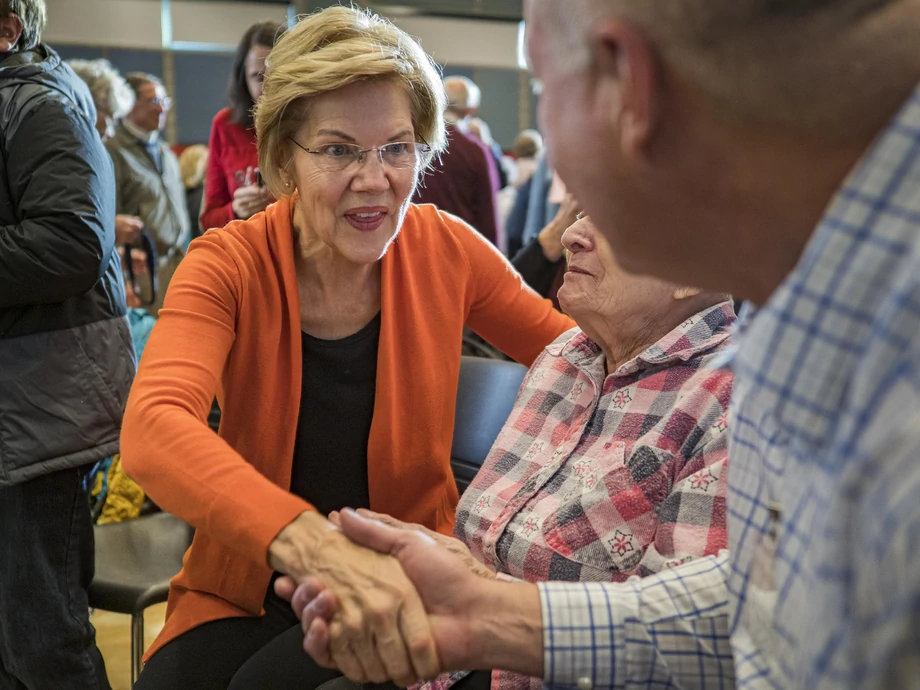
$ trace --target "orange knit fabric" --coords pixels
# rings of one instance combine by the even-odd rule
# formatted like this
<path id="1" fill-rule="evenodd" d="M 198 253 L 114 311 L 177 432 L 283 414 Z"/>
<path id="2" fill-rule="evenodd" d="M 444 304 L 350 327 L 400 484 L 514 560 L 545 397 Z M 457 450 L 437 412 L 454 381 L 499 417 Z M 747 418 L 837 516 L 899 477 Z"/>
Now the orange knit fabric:
<path id="1" fill-rule="evenodd" d="M 290 201 L 285 198 L 248 221 L 238 221 L 195 240 L 171 282 L 163 310 L 147 344 L 127 406 L 121 438 L 123 466 L 156 503 L 198 528 L 182 570 L 172 581 L 165 626 L 147 656 L 178 635 L 211 619 L 259 615 L 271 573 L 267 563 L 267 549 L 280 530 L 311 505 L 288 492 L 301 392 L 301 334 Z M 370 508 L 450 535 L 458 497 L 449 462 L 464 323 L 528 367 L 546 345 L 575 324 L 525 286 L 507 261 L 485 240 L 461 221 L 430 206 L 411 206 L 398 237 L 382 260 L 381 324 L 375 404 L 368 449 Z M 222 409 L 221 433 L 215 435 L 204 424 L 215 392 Z"/>

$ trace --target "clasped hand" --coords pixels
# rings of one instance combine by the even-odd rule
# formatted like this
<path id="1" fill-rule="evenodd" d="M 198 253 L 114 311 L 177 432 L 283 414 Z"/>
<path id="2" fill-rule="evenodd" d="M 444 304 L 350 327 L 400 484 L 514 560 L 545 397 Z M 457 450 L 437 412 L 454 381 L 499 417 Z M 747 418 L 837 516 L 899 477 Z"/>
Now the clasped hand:
<path id="1" fill-rule="evenodd" d="M 431 679 L 444 670 L 465 668 L 466 661 L 471 658 L 474 639 L 470 614 L 476 595 L 476 583 L 493 580 L 494 574 L 474 559 L 467 548 L 458 540 L 438 534 L 418 525 L 408 525 L 392 518 L 361 509 L 360 514 L 349 511 L 330 514 L 330 520 L 343 531 L 338 536 L 373 549 L 376 559 L 367 560 L 361 569 L 375 574 L 351 578 L 353 586 L 343 587 L 336 582 L 348 577 L 343 570 L 333 574 L 316 569 L 304 578 L 280 578 L 276 583 L 276 593 L 290 601 L 305 630 L 304 648 L 320 665 L 338 669 L 351 680 L 358 682 L 382 682 L 389 679 L 405 687 L 421 679 Z M 414 605 L 424 603 L 424 625 L 415 618 L 416 610 L 412 609 L 412 626 L 395 626 L 401 609 L 400 596 Z M 390 589 L 389 577 L 397 577 L 399 596 L 375 596 L 375 591 L 385 579 Z M 404 630 L 413 634 L 427 634 L 427 645 L 418 638 L 405 637 L 399 645 L 392 638 Z M 402 646 L 409 650 L 412 661 L 411 669 L 398 651 Z M 349 541 L 352 547 L 366 559 L 368 550 Z M 402 587 L 408 585 L 415 597 L 409 596 Z M 387 645 L 380 644 L 378 636 L 386 636 Z M 377 568 L 384 564 L 388 567 L 387 574 Z M 354 567 L 357 562 L 343 563 L 343 567 Z"/>

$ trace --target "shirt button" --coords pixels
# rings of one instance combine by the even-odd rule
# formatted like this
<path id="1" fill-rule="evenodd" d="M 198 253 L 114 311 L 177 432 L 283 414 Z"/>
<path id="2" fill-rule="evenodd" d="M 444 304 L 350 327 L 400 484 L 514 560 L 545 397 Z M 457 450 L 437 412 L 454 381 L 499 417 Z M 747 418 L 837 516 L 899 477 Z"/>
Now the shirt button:
<path id="1" fill-rule="evenodd" d="M 580 677 L 577 681 L 578 690 L 593 690 L 593 683 L 590 677 Z"/>

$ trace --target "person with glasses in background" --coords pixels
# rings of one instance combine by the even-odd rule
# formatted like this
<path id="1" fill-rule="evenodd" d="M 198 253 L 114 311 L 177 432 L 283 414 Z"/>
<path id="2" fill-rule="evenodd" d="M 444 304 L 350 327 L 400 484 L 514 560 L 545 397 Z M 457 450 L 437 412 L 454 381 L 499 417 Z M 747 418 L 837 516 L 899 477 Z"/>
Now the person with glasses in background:
<path id="1" fill-rule="evenodd" d="M 172 587 L 166 624 L 150 651 L 136 688 L 311 688 L 342 674 L 319 667 L 303 650 L 303 634 L 290 605 L 276 594 L 272 583 L 282 573 L 299 581 L 319 572 L 347 604 L 346 616 L 358 627 L 375 620 L 377 634 L 364 641 L 386 651 L 388 670 L 407 681 L 436 670 L 425 665 L 431 650 L 404 644 L 389 621 L 376 620 L 375 612 L 398 601 L 400 629 L 412 640 L 428 637 L 425 611 L 395 559 L 352 545 L 324 517 L 347 506 L 364 507 L 450 535 L 459 496 L 449 463 L 464 324 L 521 363 L 530 365 L 550 342 L 575 324 L 528 288 L 501 254 L 468 224 L 431 206 L 410 203 L 421 174 L 445 145 L 444 92 L 435 65 L 415 40 L 383 19 L 362 10 L 337 6 L 308 16 L 278 40 L 266 62 L 263 96 L 255 109 L 260 171 L 276 202 L 248 220 L 233 222 L 196 240 L 177 272 L 145 352 L 126 412 L 122 442 L 123 466 L 157 504 L 197 527 L 196 538 Z M 222 413 L 219 435 L 209 430 L 206 419 L 216 392 Z M 351 596 L 368 584 L 370 596 Z"/>
<path id="2" fill-rule="evenodd" d="M 177 158 L 163 138 L 162 131 L 172 104 L 161 81 L 154 75 L 135 72 L 124 76 L 135 95 L 135 106 L 115 129 L 115 133 L 106 143 L 115 167 L 118 213 L 139 217 L 146 232 L 151 236 L 157 255 L 157 278 L 158 288 L 155 295 L 143 294 L 153 302 L 149 304 L 149 312 L 155 317 L 161 305 L 170 280 L 185 252 L 190 232 L 186 195 Z"/>
<path id="3" fill-rule="evenodd" d="M 252 110 L 261 97 L 265 61 L 274 43 L 285 31 L 285 26 L 268 21 L 254 24 L 244 33 L 236 52 L 227 93 L 229 106 L 220 111 L 213 120 L 209 144 L 209 158 L 206 176 L 204 205 L 199 216 L 202 232 L 214 227 L 221 227 L 235 219 L 247 219 L 266 208 L 273 199 L 258 173 L 258 154 Z"/>

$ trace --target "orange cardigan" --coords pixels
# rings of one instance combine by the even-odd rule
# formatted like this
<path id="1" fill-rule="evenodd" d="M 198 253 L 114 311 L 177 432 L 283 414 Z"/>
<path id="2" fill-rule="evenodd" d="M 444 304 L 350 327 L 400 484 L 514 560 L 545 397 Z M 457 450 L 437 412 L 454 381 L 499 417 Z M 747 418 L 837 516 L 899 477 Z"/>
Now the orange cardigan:
<path id="1" fill-rule="evenodd" d="M 282 528 L 311 505 L 289 492 L 302 380 L 301 334 L 290 201 L 285 198 L 249 220 L 233 222 L 194 241 L 171 282 L 163 310 L 147 344 L 125 412 L 121 441 L 123 467 L 159 505 L 198 529 L 181 571 L 171 582 L 166 624 L 147 656 L 178 635 L 205 622 L 227 617 L 260 615 L 271 571 L 267 564 L 267 548 Z M 368 446 L 370 508 L 450 535 L 458 496 L 449 463 L 464 323 L 524 365 L 530 365 L 546 345 L 574 324 L 524 285 L 509 263 L 483 238 L 459 220 L 430 206 L 411 206 L 397 239 L 382 260 L 381 322 L 375 405 Z M 215 392 L 223 412 L 218 436 L 205 425 Z"/>

